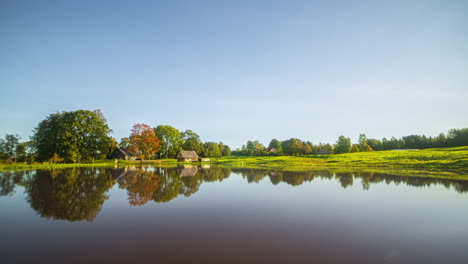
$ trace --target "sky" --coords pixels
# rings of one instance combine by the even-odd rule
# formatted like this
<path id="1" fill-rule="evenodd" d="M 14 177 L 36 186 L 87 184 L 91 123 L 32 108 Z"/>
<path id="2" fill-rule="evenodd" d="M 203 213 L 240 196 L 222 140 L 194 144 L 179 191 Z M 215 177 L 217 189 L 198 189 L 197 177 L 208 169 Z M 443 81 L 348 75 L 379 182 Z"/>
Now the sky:
<path id="1" fill-rule="evenodd" d="M 468 128 L 468 1 L 395 0 L 389 1 L 313 1 L 309 0 L 229 1 L 214 0 L 180 1 L 40 1 L 2 0 L 0 6 L 0 136 L 19 133 L 23 140 L 28 140 L 37 124 L 52 112 L 101 109 L 116 139 L 128 136 L 133 123 L 145 123 L 155 127 L 161 124 L 170 125 L 181 130 L 191 129 L 199 134 L 203 141 L 225 142 L 235 149 L 249 140 L 258 140 L 267 145 L 272 138 L 283 140 L 294 137 L 314 142 L 334 143 L 341 134 L 356 141 L 360 133 L 365 133 L 369 138 L 398 137 L 414 134 L 435 136 L 452 128 Z"/>

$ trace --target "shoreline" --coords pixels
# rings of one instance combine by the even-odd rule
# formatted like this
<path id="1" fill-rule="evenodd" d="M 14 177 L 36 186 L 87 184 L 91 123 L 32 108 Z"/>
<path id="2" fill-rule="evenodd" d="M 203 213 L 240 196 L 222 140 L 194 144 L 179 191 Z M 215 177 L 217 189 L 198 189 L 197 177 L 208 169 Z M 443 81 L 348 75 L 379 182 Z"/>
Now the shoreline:
<path id="1" fill-rule="evenodd" d="M 93 163 L 45 164 L 38 163 L 34 164 L 15 163 L 11 164 L 0 164 L 0 172 L 24 170 L 45 169 L 59 169 L 79 167 L 114 167 L 142 165 L 147 166 L 153 165 L 159 167 L 176 167 L 182 165 L 214 165 L 223 167 L 236 168 L 269 169 L 283 171 L 340 170 L 391 171 L 416 171 L 433 176 L 439 174 L 441 178 L 449 178 L 468 179 L 468 147 L 458 147 L 454 148 L 446 148 L 415 150 L 406 150 L 363 152 L 341 154 L 296 156 L 231 156 L 219 158 L 214 158 L 209 162 L 179 162 L 175 159 L 147 160 L 143 161 L 105 160 L 100 160 Z"/>

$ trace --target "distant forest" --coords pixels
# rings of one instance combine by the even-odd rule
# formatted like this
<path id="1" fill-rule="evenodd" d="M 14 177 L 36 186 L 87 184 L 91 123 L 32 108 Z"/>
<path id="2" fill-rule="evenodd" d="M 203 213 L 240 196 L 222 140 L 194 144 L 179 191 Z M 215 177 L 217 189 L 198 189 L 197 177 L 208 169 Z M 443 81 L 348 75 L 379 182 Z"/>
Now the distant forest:
<path id="1" fill-rule="evenodd" d="M 272 139 L 267 147 L 257 141 L 247 141 L 247 144 L 232 152 L 233 155 L 252 156 L 284 155 L 289 156 L 320 154 L 337 154 L 357 152 L 376 151 L 404 149 L 419 149 L 464 146 L 468 146 L 468 128 L 449 130 L 447 134 L 441 133 L 436 137 L 428 137 L 424 135 L 411 135 L 400 138 L 393 137 L 390 139 L 385 138 L 381 139 L 367 138 L 366 134 L 360 134 L 358 142 L 354 145 L 349 137 L 340 136 L 335 144 L 324 143 L 314 144 L 312 142 L 294 138 L 283 141 Z"/>
<path id="2" fill-rule="evenodd" d="M 273 138 L 267 147 L 257 141 L 250 140 L 239 149 L 232 151 L 230 147 L 222 142 L 203 142 L 198 134 L 191 130 L 181 131 L 169 125 L 160 125 L 153 127 L 146 124 L 136 124 L 132 127 L 129 136 L 118 141 L 110 136 L 111 131 L 104 116 L 100 110 L 79 110 L 67 112 L 59 112 L 51 114 L 41 121 L 34 130 L 30 140 L 21 142 L 21 138 L 17 135 L 7 134 L 4 139 L 0 139 L 0 161 L 5 163 L 18 162 L 34 163 L 32 162 L 68 163 L 91 162 L 95 160 L 110 159 L 113 152 L 118 148 L 141 159 L 152 159 L 175 158 L 181 150 L 192 150 L 202 157 L 218 158 L 224 156 L 236 155 L 247 156 L 275 156 L 286 155 L 290 156 L 320 154 L 336 154 L 367 151 L 377 151 L 399 149 L 416 149 L 463 146 L 468 146 L 468 128 L 449 130 L 447 134 L 441 133 L 436 137 L 429 137 L 422 135 L 411 135 L 400 138 L 380 139 L 369 138 L 364 134 L 360 134 L 358 142 L 354 144 L 349 137 L 340 136 L 334 144 L 324 143 L 315 144 L 295 138 L 282 141 Z"/>

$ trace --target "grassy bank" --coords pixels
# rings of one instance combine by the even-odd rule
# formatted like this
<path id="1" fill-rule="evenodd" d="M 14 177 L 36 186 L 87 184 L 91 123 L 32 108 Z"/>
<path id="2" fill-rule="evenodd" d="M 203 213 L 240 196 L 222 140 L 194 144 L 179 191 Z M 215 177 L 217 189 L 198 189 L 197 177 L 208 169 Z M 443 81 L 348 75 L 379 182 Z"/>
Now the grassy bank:
<path id="1" fill-rule="evenodd" d="M 363 152 L 333 155 L 286 156 L 270 157 L 242 157 L 238 156 L 224 157 L 218 160 L 217 163 L 225 165 L 245 167 L 297 170 L 311 169 L 344 168 L 367 168 L 406 169 L 429 170 L 440 170 L 456 172 L 463 174 L 468 174 L 468 147 L 457 147 L 455 148 L 445 148 L 418 150 L 374 151 L 376 152 Z"/>
<path id="2" fill-rule="evenodd" d="M 22 163 L 0 164 L 0 171 L 15 171 L 22 170 L 45 169 L 58 169 L 78 167 L 112 167 L 116 166 L 139 165 L 144 164 L 142 165 L 169 166 L 177 166 L 177 159 L 163 159 L 161 160 L 133 161 L 129 161 L 119 160 L 117 163 L 112 160 L 99 160 L 92 163 L 59 163 L 55 164 L 45 163 L 36 163 L 30 164 Z"/>
<path id="3" fill-rule="evenodd" d="M 385 171 L 392 170 L 405 171 L 409 174 L 427 175 L 433 177 L 436 175 L 446 178 L 464 178 L 468 179 L 468 147 L 457 147 L 455 148 L 445 148 L 418 150 L 408 150 L 363 152 L 333 155 L 286 156 L 270 157 L 247 157 L 233 156 L 214 159 L 210 164 L 217 164 L 224 167 L 260 168 L 269 169 L 294 171 L 309 170 L 338 170 L 343 169 Z M 72 167 L 110 167 L 115 166 L 138 165 L 142 164 L 166 167 L 173 167 L 181 164 L 174 159 L 163 159 L 165 160 L 137 161 L 120 161 L 116 163 L 113 161 L 98 161 L 94 163 L 78 164 L 0 164 L 0 171 L 13 170 L 44 169 L 58 169 Z"/>

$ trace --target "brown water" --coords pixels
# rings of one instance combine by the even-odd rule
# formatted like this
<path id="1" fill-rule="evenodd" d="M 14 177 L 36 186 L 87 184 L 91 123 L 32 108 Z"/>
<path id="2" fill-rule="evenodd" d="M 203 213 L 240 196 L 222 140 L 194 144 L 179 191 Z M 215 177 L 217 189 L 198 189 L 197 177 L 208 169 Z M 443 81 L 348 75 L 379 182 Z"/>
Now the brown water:
<path id="1" fill-rule="evenodd" d="M 42 170 L 0 174 L 0 263 L 269 263 L 468 263 L 468 181 L 456 181 L 406 177 L 366 172 L 333 173 L 328 171 L 314 172 L 282 172 L 262 170 L 211 168 L 196 167 L 173 169 L 127 167 L 118 169 L 98 169 L 84 168 L 48 171 Z"/>

